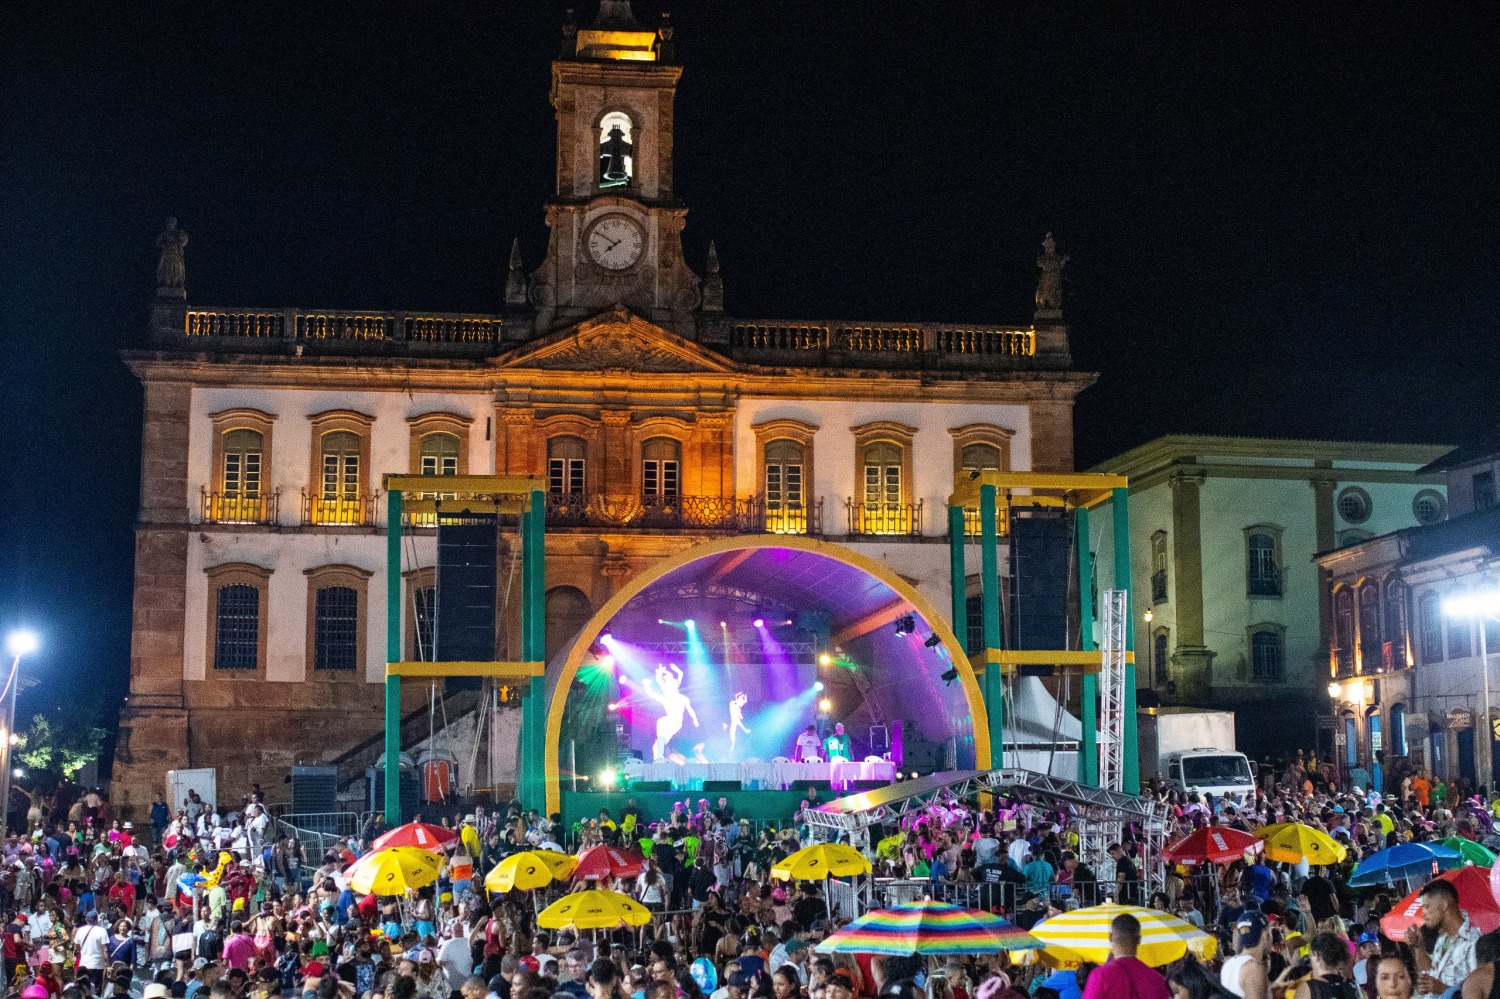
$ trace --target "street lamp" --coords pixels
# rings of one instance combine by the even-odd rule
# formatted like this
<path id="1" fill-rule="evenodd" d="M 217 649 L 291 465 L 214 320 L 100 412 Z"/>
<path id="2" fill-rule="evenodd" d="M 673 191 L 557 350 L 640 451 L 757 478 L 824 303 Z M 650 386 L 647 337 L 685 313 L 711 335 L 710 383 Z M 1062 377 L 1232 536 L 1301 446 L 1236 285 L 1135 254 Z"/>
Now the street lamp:
<path id="1" fill-rule="evenodd" d="M 1494 733 L 1490 719 L 1491 701 L 1488 667 L 1487 620 L 1500 620 L 1500 589 L 1471 592 L 1448 598 L 1443 605 L 1444 614 L 1449 617 L 1478 622 L 1483 699 L 1482 726 L 1486 734 L 1484 744 L 1486 751 L 1480 754 L 1478 770 L 1481 783 L 1494 790 L 1493 757 Z"/>
<path id="2" fill-rule="evenodd" d="M 7 647 L 13 658 L 11 670 L 4 688 L 0 693 L 0 708 L 3 712 L 3 732 L 0 736 L 0 843 L 8 836 L 8 819 L 12 773 L 11 752 L 16 739 L 14 728 L 19 667 L 22 657 L 36 651 L 39 646 L 39 640 L 35 633 L 25 629 L 18 629 L 8 634 Z M 20 777 L 20 770 L 14 773 Z"/>

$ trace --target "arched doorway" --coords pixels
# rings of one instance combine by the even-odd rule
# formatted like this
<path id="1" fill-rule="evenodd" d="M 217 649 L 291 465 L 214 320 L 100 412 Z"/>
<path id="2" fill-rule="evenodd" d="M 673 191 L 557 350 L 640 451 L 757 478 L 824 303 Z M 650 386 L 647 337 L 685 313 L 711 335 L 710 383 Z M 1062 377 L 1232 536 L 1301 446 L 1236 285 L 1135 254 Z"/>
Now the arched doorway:
<path id="1" fill-rule="evenodd" d="M 798 536 L 753 536 L 710 541 L 679 552 L 631 580 L 588 620 L 561 661 L 549 661 L 547 677 L 548 702 L 545 755 L 546 807 L 549 813 L 560 809 L 559 752 L 568 697 L 578 673 L 612 620 L 654 586 L 681 582 L 682 592 L 701 594 L 710 591 L 747 587 L 778 590 L 794 613 L 829 613 L 831 642 L 865 627 L 861 635 L 876 635 L 887 644 L 899 638 L 917 654 L 942 655 L 954 675 L 945 681 L 934 667 L 935 697 L 957 697 L 967 726 L 961 758 L 965 765 L 987 770 L 992 763 L 986 710 L 973 669 L 945 614 L 887 565 L 840 545 Z M 891 663 L 890 670 L 899 670 L 902 651 L 888 647 L 876 658 Z M 837 584 L 826 582 L 830 571 L 837 575 Z"/>

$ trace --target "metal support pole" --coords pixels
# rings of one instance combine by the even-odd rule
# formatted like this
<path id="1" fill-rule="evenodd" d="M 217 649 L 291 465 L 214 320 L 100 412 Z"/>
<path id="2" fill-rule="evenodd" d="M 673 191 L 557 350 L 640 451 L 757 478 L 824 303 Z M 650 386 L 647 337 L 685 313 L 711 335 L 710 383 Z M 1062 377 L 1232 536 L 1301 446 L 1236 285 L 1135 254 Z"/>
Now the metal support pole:
<path id="1" fill-rule="evenodd" d="M 19 669 L 21 654 L 15 654 L 4 699 L 4 729 L 0 736 L 0 842 L 4 841 L 10 831 L 8 825 L 12 772 L 12 746 L 15 730 L 16 701 L 19 685 Z"/>
<path id="2" fill-rule="evenodd" d="M 951 625 L 953 632 L 961 644 L 966 644 L 968 627 L 967 614 L 967 579 L 965 565 L 965 550 L 966 530 L 964 510 L 961 506 L 949 506 L 948 511 L 950 547 Z"/>
<path id="3" fill-rule="evenodd" d="M 521 656 L 523 663 L 543 662 L 545 655 L 545 495 L 540 491 L 533 491 L 521 516 L 522 566 L 522 607 Z M 523 802 L 540 810 L 545 808 L 546 776 L 544 770 L 547 714 L 544 677 L 530 677 L 524 696 L 522 718 L 522 755 L 519 788 Z"/>
<path id="4" fill-rule="evenodd" d="M 1131 560 L 1127 488 L 1114 488 L 1111 495 L 1113 521 L 1114 575 L 1113 588 L 1125 591 L 1124 624 L 1124 649 L 1128 651 L 1134 648 L 1134 615 L 1130 598 L 1131 580 Z M 1131 794 L 1140 794 L 1136 672 L 1135 664 L 1127 659 L 1124 669 L 1123 712 L 1124 716 L 1123 737 L 1124 747 L 1123 790 Z"/>
<path id="5" fill-rule="evenodd" d="M 387 589 L 387 663 L 392 664 L 402 661 L 402 591 L 401 558 L 402 528 L 402 491 L 390 490 L 387 495 L 388 512 L 386 585 Z M 401 678 L 396 675 L 387 675 L 385 680 L 384 713 L 385 766 L 384 773 L 384 811 L 388 827 L 393 828 L 401 823 L 400 776 Z"/>
<path id="6" fill-rule="evenodd" d="M 1080 618 L 1080 650 L 1091 651 L 1097 647 L 1093 637 L 1094 623 L 1093 590 L 1094 580 L 1088 509 L 1080 506 L 1075 511 L 1075 525 L 1078 574 Z M 1081 736 L 1079 778 L 1081 783 L 1091 786 L 1099 786 L 1098 705 L 1098 675 L 1090 672 L 1083 675 L 1081 684 L 1080 707 Z"/>
<path id="7" fill-rule="evenodd" d="M 1484 786 L 1493 794 L 1494 790 L 1493 759 L 1494 730 L 1490 717 L 1491 707 L 1487 639 L 1486 633 L 1489 616 L 1486 612 L 1477 615 L 1483 694 L 1482 712 L 1477 724 L 1484 733 L 1481 744 L 1482 750 L 1476 771 L 1479 783 Z M 8 729 L 13 723 L 14 691 L 11 698 L 12 707 L 9 716 Z M 5 773 L 9 773 L 8 760 Z"/>
<path id="8" fill-rule="evenodd" d="M 981 571 L 984 643 L 987 652 L 984 676 L 984 692 L 991 748 L 991 767 L 1005 767 L 1002 669 L 999 664 L 989 662 L 989 650 L 1001 649 L 1001 615 L 998 552 L 998 491 L 995 486 L 986 484 L 980 487 L 981 537 Z"/>

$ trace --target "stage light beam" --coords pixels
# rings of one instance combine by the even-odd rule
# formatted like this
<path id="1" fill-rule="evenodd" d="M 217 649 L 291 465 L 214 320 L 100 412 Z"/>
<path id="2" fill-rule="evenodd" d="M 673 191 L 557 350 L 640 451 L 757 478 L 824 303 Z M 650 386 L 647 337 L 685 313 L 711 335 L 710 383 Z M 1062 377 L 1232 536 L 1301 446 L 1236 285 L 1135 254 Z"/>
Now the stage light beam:
<path id="1" fill-rule="evenodd" d="M 758 629 L 764 627 L 764 620 L 760 618 L 756 618 L 753 622 L 753 626 Z"/>

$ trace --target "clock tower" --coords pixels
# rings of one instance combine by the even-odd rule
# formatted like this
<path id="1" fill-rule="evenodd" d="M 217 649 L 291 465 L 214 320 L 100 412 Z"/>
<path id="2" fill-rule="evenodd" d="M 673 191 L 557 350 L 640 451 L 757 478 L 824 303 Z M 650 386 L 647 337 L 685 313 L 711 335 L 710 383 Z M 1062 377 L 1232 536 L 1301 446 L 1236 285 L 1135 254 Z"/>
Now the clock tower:
<path id="1" fill-rule="evenodd" d="M 666 19 L 656 31 L 640 26 L 626 0 L 603 0 L 597 19 L 586 30 L 564 25 L 562 54 L 552 65 L 551 101 L 557 114 L 556 192 L 545 208 L 550 237 L 545 260 L 531 275 L 526 298 L 535 310 L 535 331 L 539 334 L 576 322 L 619 303 L 659 325 L 691 339 L 701 298 L 700 280 L 683 259 L 681 236 L 687 210 L 673 198 L 672 153 L 673 105 L 681 68 L 672 63 L 672 30 Z"/>

